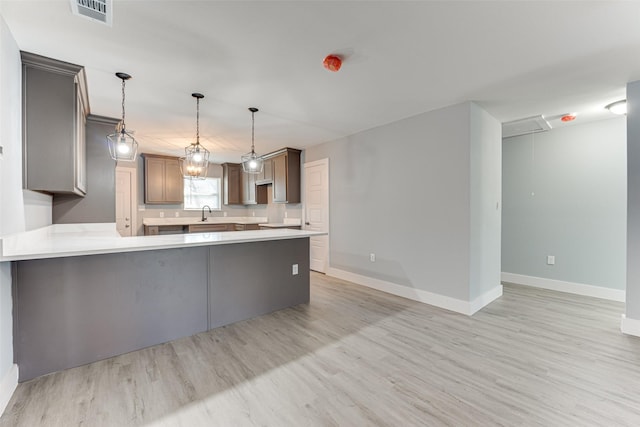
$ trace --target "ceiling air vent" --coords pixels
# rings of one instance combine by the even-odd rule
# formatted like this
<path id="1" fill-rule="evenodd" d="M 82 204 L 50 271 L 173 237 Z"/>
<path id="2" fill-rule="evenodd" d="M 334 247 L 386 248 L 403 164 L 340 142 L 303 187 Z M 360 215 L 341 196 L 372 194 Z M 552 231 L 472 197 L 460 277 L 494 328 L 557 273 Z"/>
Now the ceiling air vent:
<path id="1" fill-rule="evenodd" d="M 112 26 L 112 0 L 70 0 L 73 14 L 85 17 L 94 21 L 100 22 L 109 26 Z"/>
<path id="2" fill-rule="evenodd" d="M 531 117 L 508 122 L 502 123 L 502 137 L 505 138 L 551 130 L 551 126 L 542 115 L 541 115 Z"/>

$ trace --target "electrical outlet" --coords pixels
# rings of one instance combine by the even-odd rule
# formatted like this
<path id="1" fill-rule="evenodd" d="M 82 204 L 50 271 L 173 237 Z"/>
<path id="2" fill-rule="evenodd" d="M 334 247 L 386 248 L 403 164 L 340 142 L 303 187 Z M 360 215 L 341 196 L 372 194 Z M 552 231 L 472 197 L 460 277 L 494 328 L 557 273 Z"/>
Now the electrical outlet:
<path id="1" fill-rule="evenodd" d="M 175 212 L 175 216 L 176 218 L 179 217 L 179 212 Z"/>
<path id="2" fill-rule="evenodd" d="M 223 212 L 223 216 L 226 217 L 227 217 L 227 212 L 225 212 L 227 211 Z"/>
<path id="3" fill-rule="evenodd" d="M 375 253 L 370 253 L 369 258 L 370 258 L 370 262 L 374 262 L 376 261 L 376 257 Z"/>
<path id="4" fill-rule="evenodd" d="M 292 275 L 297 275 L 298 273 L 298 264 L 293 264 L 292 267 Z"/>
<path id="5" fill-rule="evenodd" d="M 286 210 L 284 213 L 284 218 L 288 218 L 288 213 Z"/>
<path id="6" fill-rule="evenodd" d="M 252 214 L 253 217 L 255 217 L 255 211 L 253 211 Z"/>
<path id="7" fill-rule="evenodd" d="M 164 218 L 164 212 L 160 211 L 162 212 L 159 212 L 159 216 L 160 218 Z"/>
<path id="8" fill-rule="evenodd" d="M 555 256 L 551 255 L 548 255 L 547 258 L 547 264 L 550 265 L 554 265 L 555 263 Z"/>

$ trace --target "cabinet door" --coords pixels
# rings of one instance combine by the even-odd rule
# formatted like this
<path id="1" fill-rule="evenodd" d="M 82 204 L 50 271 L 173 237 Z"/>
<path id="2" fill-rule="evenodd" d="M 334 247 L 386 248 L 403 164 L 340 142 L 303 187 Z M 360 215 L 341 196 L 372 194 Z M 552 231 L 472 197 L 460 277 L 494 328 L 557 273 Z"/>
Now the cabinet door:
<path id="1" fill-rule="evenodd" d="M 158 158 L 145 157 L 145 203 L 163 203 L 164 199 L 164 187 L 165 165 L 164 159 Z"/>
<path id="2" fill-rule="evenodd" d="M 273 203 L 280 203 L 287 202 L 287 181 L 286 158 L 286 154 L 273 157 Z"/>
<path id="3" fill-rule="evenodd" d="M 256 195 L 256 174 L 251 174 L 242 172 L 242 197 L 244 205 L 257 204 Z"/>
<path id="4" fill-rule="evenodd" d="M 224 205 L 242 205 L 242 168 L 240 164 L 225 163 L 223 164 L 224 186 Z"/>
<path id="5" fill-rule="evenodd" d="M 178 159 L 165 159 L 165 190 L 164 201 L 168 204 L 179 204 L 183 203 L 184 195 L 184 188 L 183 190 L 184 181 L 180 169 L 180 165 Z"/>
<path id="6" fill-rule="evenodd" d="M 87 190 L 86 165 L 86 119 L 84 103 L 77 82 L 76 84 L 76 93 L 77 97 L 76 110 L 76 146 L 75 179 L 75 186 L 78 192 L 85 194 Z"/>
<path id="7" fill-rule="evenodd" d="M 273 163 L 272 159 L 265 159 L 263 163 L 263 171 L 259 174 L 257 176 L 256 180 L 256 184 L 260 185 L 263 184 L 271 184 L 273 181 Z"/>

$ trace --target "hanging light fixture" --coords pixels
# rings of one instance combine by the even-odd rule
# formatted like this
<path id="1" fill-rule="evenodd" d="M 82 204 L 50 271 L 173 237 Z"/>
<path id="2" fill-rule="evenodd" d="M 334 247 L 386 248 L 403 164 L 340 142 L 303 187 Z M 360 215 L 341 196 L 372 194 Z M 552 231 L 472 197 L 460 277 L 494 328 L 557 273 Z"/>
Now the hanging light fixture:
<path id="1" fill-rule="evenodd" d="M 252 113 L 252 141 L 251 152 L 244 155 L 241 158 L 244 173 L 257 174 L 263 172 L 263 159 L 255 153 L 254 146 L 254 129 L 255 121 L 254 117 L 255 113 L 259 111 L 258 108 L 251 107 L 247 109 Z"/>
<path id="2" fill-rule="evenodd" d="M 116 128 L 115 133 L 107 136 L 107 140 L 111 158 L 115 160 L 128 161 L 134 161 L 136 158 L 138 148 L 138 144 L 131 132 L 127 131 L 125 124 L 125 81 L 131 78 L 129 74 L 118 72 L 115 75 L 122 80 L 122 120 Z"/>
<path id="3" fill-rule="evenodd" d="M 200 99 L 204 98 L 204 95 L 199 93 L 192 93 L 192 97 L 196 98 L 197 108 L 197 117 L 196 126 L 197 124 L 196 142 L 191 144 L 185 148 L 185 156 L 182 160 L 182 170 L 184 178 L 197 179 L 206 179 L 210 152 L 199 143 L 199 105 Z"/>

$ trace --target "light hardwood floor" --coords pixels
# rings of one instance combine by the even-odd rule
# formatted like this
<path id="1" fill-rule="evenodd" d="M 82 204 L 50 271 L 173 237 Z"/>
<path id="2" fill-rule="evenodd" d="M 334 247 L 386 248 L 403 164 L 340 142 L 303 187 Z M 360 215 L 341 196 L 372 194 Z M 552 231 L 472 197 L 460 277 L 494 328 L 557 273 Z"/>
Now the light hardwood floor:
<path id="1" fill-rule="evenodd" d="M 319 275 L 312 274 L 312 304 L 300 306 L 78 368 L 46 376 L 20 384 L 0 421 L 0 427 L 17 426 L 329 426 L 574 426 L 640 426 L 640 339 L 620 334 L 619 325 L 624 304 L 506 284 L 503 296 L 471 318 Z"/>

